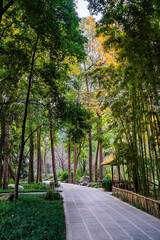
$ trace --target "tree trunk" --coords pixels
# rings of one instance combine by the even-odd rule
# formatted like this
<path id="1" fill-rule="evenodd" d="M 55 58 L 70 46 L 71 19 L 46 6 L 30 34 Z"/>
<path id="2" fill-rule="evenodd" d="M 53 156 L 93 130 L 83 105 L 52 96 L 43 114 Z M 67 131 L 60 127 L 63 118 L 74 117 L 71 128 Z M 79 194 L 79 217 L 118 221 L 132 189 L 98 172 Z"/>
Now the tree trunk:
<path id="1" fill-rule="evenodd" d="M 99 181 L 101 182 L 103 179 L 103 166 L 101 164 L 103 161 L 102 145 L 102 143 L 99 143 Z"/>
<path id="2" fill-rule="evenodd" d="M 92 168 L 92 141 L 91 128 L 89 131 L 89 180 L 91 183 L 93 179 Z"/>
<path id="3" fill-rule="evenodd" d="M 9 180 L 8 175 L 8 162 L 9 146 L 9 123 L 7 118 L 5 124 L 5 129 L 4 144 L 3 148 L 4 150 L 4 157 L 3 172 L 3 189 L 8 189 L 8 184 Z"/>
<path id="4" fill-rule="evenodd" d="M 47 156 L 48 144 L 48 140 L 46 140 L 46 142 L 44 152 L 44 174 L 46 178 L 47 176 Z"/>
<path id="5" fill-rule="evenodd" d="M 93 179 L 92 164 L 92 141 L 91 128 L 89 131 L 89 180 L 91 183 Z M 87 92 L 88 104 L 88 108 L 90 108 L 90 94 L 89 87 L 88 78 L 86 75 L 86 86 Z M 86 64 L 84 61 L 84 67 L 85 71 L 87 71 Z"/>
<path id="6" fill-rule="evenodd" d="M 73 179 L 73 183 L 76 184 L 76 177 L 77 163 L 77 144 L 75 141 L 74 146 L 74 172 Z"/>
<path id="7" fill-rule="evenodd" d="M 37 133 L 37 175 L 36 182 L 37 184 L 40 180 L 40 173 L 39 175 L 40 169 L 40 160 L 41 162 L 40 155 L 40 130 L 38 130 Z"/>
<path id="8" fill-rule="evenodd" d="M 39 152 L 39 182 L 42 182 L 42 160 L 41 151 L 41 147 L 40 145 Z M 41 139 L 41 134 L 40 137 Z"/>
<path id="9" fill-rule="evenodd" d="M 85 174 L 86 170 L 86 160 L 83 160 L 83 174 Z"/>
<path id="10" fill-rule="evenodd" d="M 72 181 L 71 168 L 71 142 L 69 137 L 68 140 L 68 183 L 71 183 Z"/>
<path id="11" fill-rule="evenodd" d="M 9 163 L 8 165 L 8 170 L 12 179 L 15 181 L 16 180 L 16 176 L 13 170 L 12 169 L 11 165 Z"/>
<path id="12" fill-rule="evenodd" d="M 3 12 L 3 0 L 1 0 L 0 3 L 0 24 L 1 24 Z M 1 35 L 0 37 L 1 39 Z"/>
<path id="13" fill-rule="evenodd" d="M 52 122 L 50 119 L 50 131 L 51 145 L 52 160 L 52 164 L 53 172 L 54 182 L 57 183 L 58 182 L 57 178 L 56 169 L 55 157 L 54 146 L 54 138 L 52 128 Z"/>
<path id="14" fill-rule="evenodd" d="M 35 45 L 34 50 L 32 55 L 31 66 L 30 74 L 29 79 L 27 95 L 25 105 L 24 117 L 23 121 L 22 130 L 21 145 L 20 154 L 18 165 L 16 180 L 15 185 L 15 187 L 14 196 L 16 200 L 18 197 L 18 188 L 20 173 L 22 160 L 23 158 L 23 154 L 25 142 L 25 134 L 26 122 L 28 111 L 29 99 L 31 86 L 33 73 L 35 59 L 36 49 L 37 51 L 38 38 L 39 40 L 38 35 L 35 43 Z"/>
<path id="15" fill-rule="evenodd" d="M 34 138 L 33 140 L 33 135 L 31 135 L 30 140 L 30 148 L 29 163 L 29 172 L 28 179 L 28 183 L 34 183 L 34 169 L 33 165 L 34 159 L 34 140 L 33 142 Z"/>
<path id="16" fill-rule="evenodd" d="M 0 165 L 0 187 L 2 187 L 2 183 L 3 173 L 3 165 Z"/>
<path id="17" fill-rule="evenodd" d="M 1 172 L 2 166 L 2 124 L 1 126 L 1 132 L 0 145 L 0 188 L 1 188 L 2 174 L 2 170 Z"/>
<path id="18" fill-rule="evenodd" d="M 4 133 L 5 135 L 4 129 L 5 131 L 4 122 L 5 122 L 4 119 L 2 119 L 1 124 L 1 131 L 0 146 L 0 188 L 2 186 L 2 182 L 3 172 L 3 167 L 2 163 L 3 159 L 3 154 L 2 154 L 4 143 Z"/>
<path id="19" fill-rule="evenodd" d="M 98 159 L 99 147 L 99 143 L 98 141 L 96 154 L 95 165 L 95 181 L 96 183 L 98 179 L 97 178 L 97 173 Z"/>

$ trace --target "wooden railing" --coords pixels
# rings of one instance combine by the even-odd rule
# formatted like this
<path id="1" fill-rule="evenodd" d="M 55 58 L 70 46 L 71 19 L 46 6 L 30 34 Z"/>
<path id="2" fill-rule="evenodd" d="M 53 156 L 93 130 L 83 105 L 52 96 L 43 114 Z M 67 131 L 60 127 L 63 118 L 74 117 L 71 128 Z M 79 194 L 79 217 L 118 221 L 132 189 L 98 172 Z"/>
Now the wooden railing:
<path id="1" fill-rule="evenodd" d="M 148 213 L 158 218 L 160 218 L 160 201 L 154 200 L 135 193 L 131 191 L 126 190 L 114 187 L 112 187 L 112 190 L 113 194 L 122 200 L 127 202 L 138 207 Z"/>

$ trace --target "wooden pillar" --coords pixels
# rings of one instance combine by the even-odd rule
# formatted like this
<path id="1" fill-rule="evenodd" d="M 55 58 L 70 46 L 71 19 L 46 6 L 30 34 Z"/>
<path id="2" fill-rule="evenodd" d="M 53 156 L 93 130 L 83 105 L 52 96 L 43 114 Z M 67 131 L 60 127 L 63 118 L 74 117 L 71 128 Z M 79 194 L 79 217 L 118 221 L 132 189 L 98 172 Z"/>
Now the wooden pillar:
<path id="1" fill-rule="evenodd" d="M 112 181 L 114 181 L 113 172 L 113 166 L 111 166 L 112 179 Z"/>
<path id="2" fill-rule="evenodd" d="M 120 166 L 118 164 L 116 167 L 116 180 L 120 181 Z"/>
<path id="3" fill-rule="evenodd" d="M 120 165 L 118 165 L 118 177 L 119 175 L 118 181 L 120 181 Z"/>

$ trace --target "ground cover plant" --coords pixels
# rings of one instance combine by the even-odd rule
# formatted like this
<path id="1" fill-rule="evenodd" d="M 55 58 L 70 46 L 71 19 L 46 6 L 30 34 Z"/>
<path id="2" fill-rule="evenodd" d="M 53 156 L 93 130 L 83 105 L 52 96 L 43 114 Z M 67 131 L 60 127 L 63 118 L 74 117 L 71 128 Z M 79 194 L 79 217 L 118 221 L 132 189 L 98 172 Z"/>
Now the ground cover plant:
<path id="1" fill-rule="evenodd" d="M 19 192 L 23 193 L 28 192 L 46 192 L 50 188 L 49 184 L 42 183 L 38 183 L 28 184 L 24 183 L 26 184 L 22 184 L 20 185 L 24 187 L 24 189 L 23 190 L 19 190 Z M 0 193 L 7 193 L 14 192 L 14 189 L 11 187 L 8 188 L 10 189 L 0 189 Z"/>
<path id="2" fill-rule="evenodd" d="M 25 193 L 38 192 L 45 192 L 48 190 L 40 189 L 22 189 L 24 190 L 19 190 L 19 193 Z M 9 193 L 14 192 L 14 191 L 13 187 L 12 189 L 8 189 L 6 190 L 0 189 L 0 193 L 2 194 L 5 193 Z"/>
<path id="3" fill-rule="evenodd" d="M 107 177 L 103 179 L 102 184 L 102 188 L 106 191 L 112 191 L 112 180 L 109 178 Z"/>
<path id="4" fill-rule="evenodd" d="M 64 182 L 68 182 L 68 171 L 63 172 L 59 173 L 59 175 L 60 181 Z M 72 181 L 73 183 L 73 171 L 71 171 L 71 175 Z"/>
<path id="5" fill-rule="evenodd" d="M 62 200 L 63 198 L 60 194 L 59 192 L 55 191 L 53 191 L 49 190 L 46 194 L 44 199 L 47 200 L 52 200 L 50 201 L 55 200 Z"/>
<path id="6" fill-rule="evenodd" d="M 6 206 L 6 211 L 0 215 L 1 219 L 0 232 L 0 240 L 13 240 L 17 239 L 26 240 L 65 240 L 65 221 L 63 209 L 63 200 L 57 201 L 48 201 L 44 200 L 44 195 L 35 195 L 20 195 L 18 203 L 17 202 L 14 206 L 14 202 L 10 203 L 11 202 L 4 203 L 4 206 Z M 4 208 L 0 208 L 0 210 Z"/>
<path id="7" fill-rule="evenodd" d="M 43 183 L 34 183 L 32 184 L 23 184 L 21 185 L 25 188 L 23 189 L 31 189 L 44 190 L 48 190 L 49 186 L 49 184 Z"/>
<path id="8" fill-rule="evenodd" d="M 0 202 L 0 224 L 1 222 L 8 214 L 8 212 L 9 212 L 15 207 L 15 203 L 13 202 L 8 201 L 6 202 Z"/>

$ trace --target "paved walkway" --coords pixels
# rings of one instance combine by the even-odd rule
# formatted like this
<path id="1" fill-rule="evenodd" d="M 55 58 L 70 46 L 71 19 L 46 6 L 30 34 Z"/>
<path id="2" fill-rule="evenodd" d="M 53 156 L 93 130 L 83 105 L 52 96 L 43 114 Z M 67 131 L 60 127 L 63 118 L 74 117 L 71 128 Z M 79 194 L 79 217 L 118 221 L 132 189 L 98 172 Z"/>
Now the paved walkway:
<path id="1" fill-rule="evenodd" d="M 63 188 L 64 203 L 66 219 L 67 240 L 128 240 L 132 239 L 139 240 L 160 240 L 160 220 L 157 219 L 121 201 L 98 189 L 83 187 L 71 184 L 61 184 Z"/>

